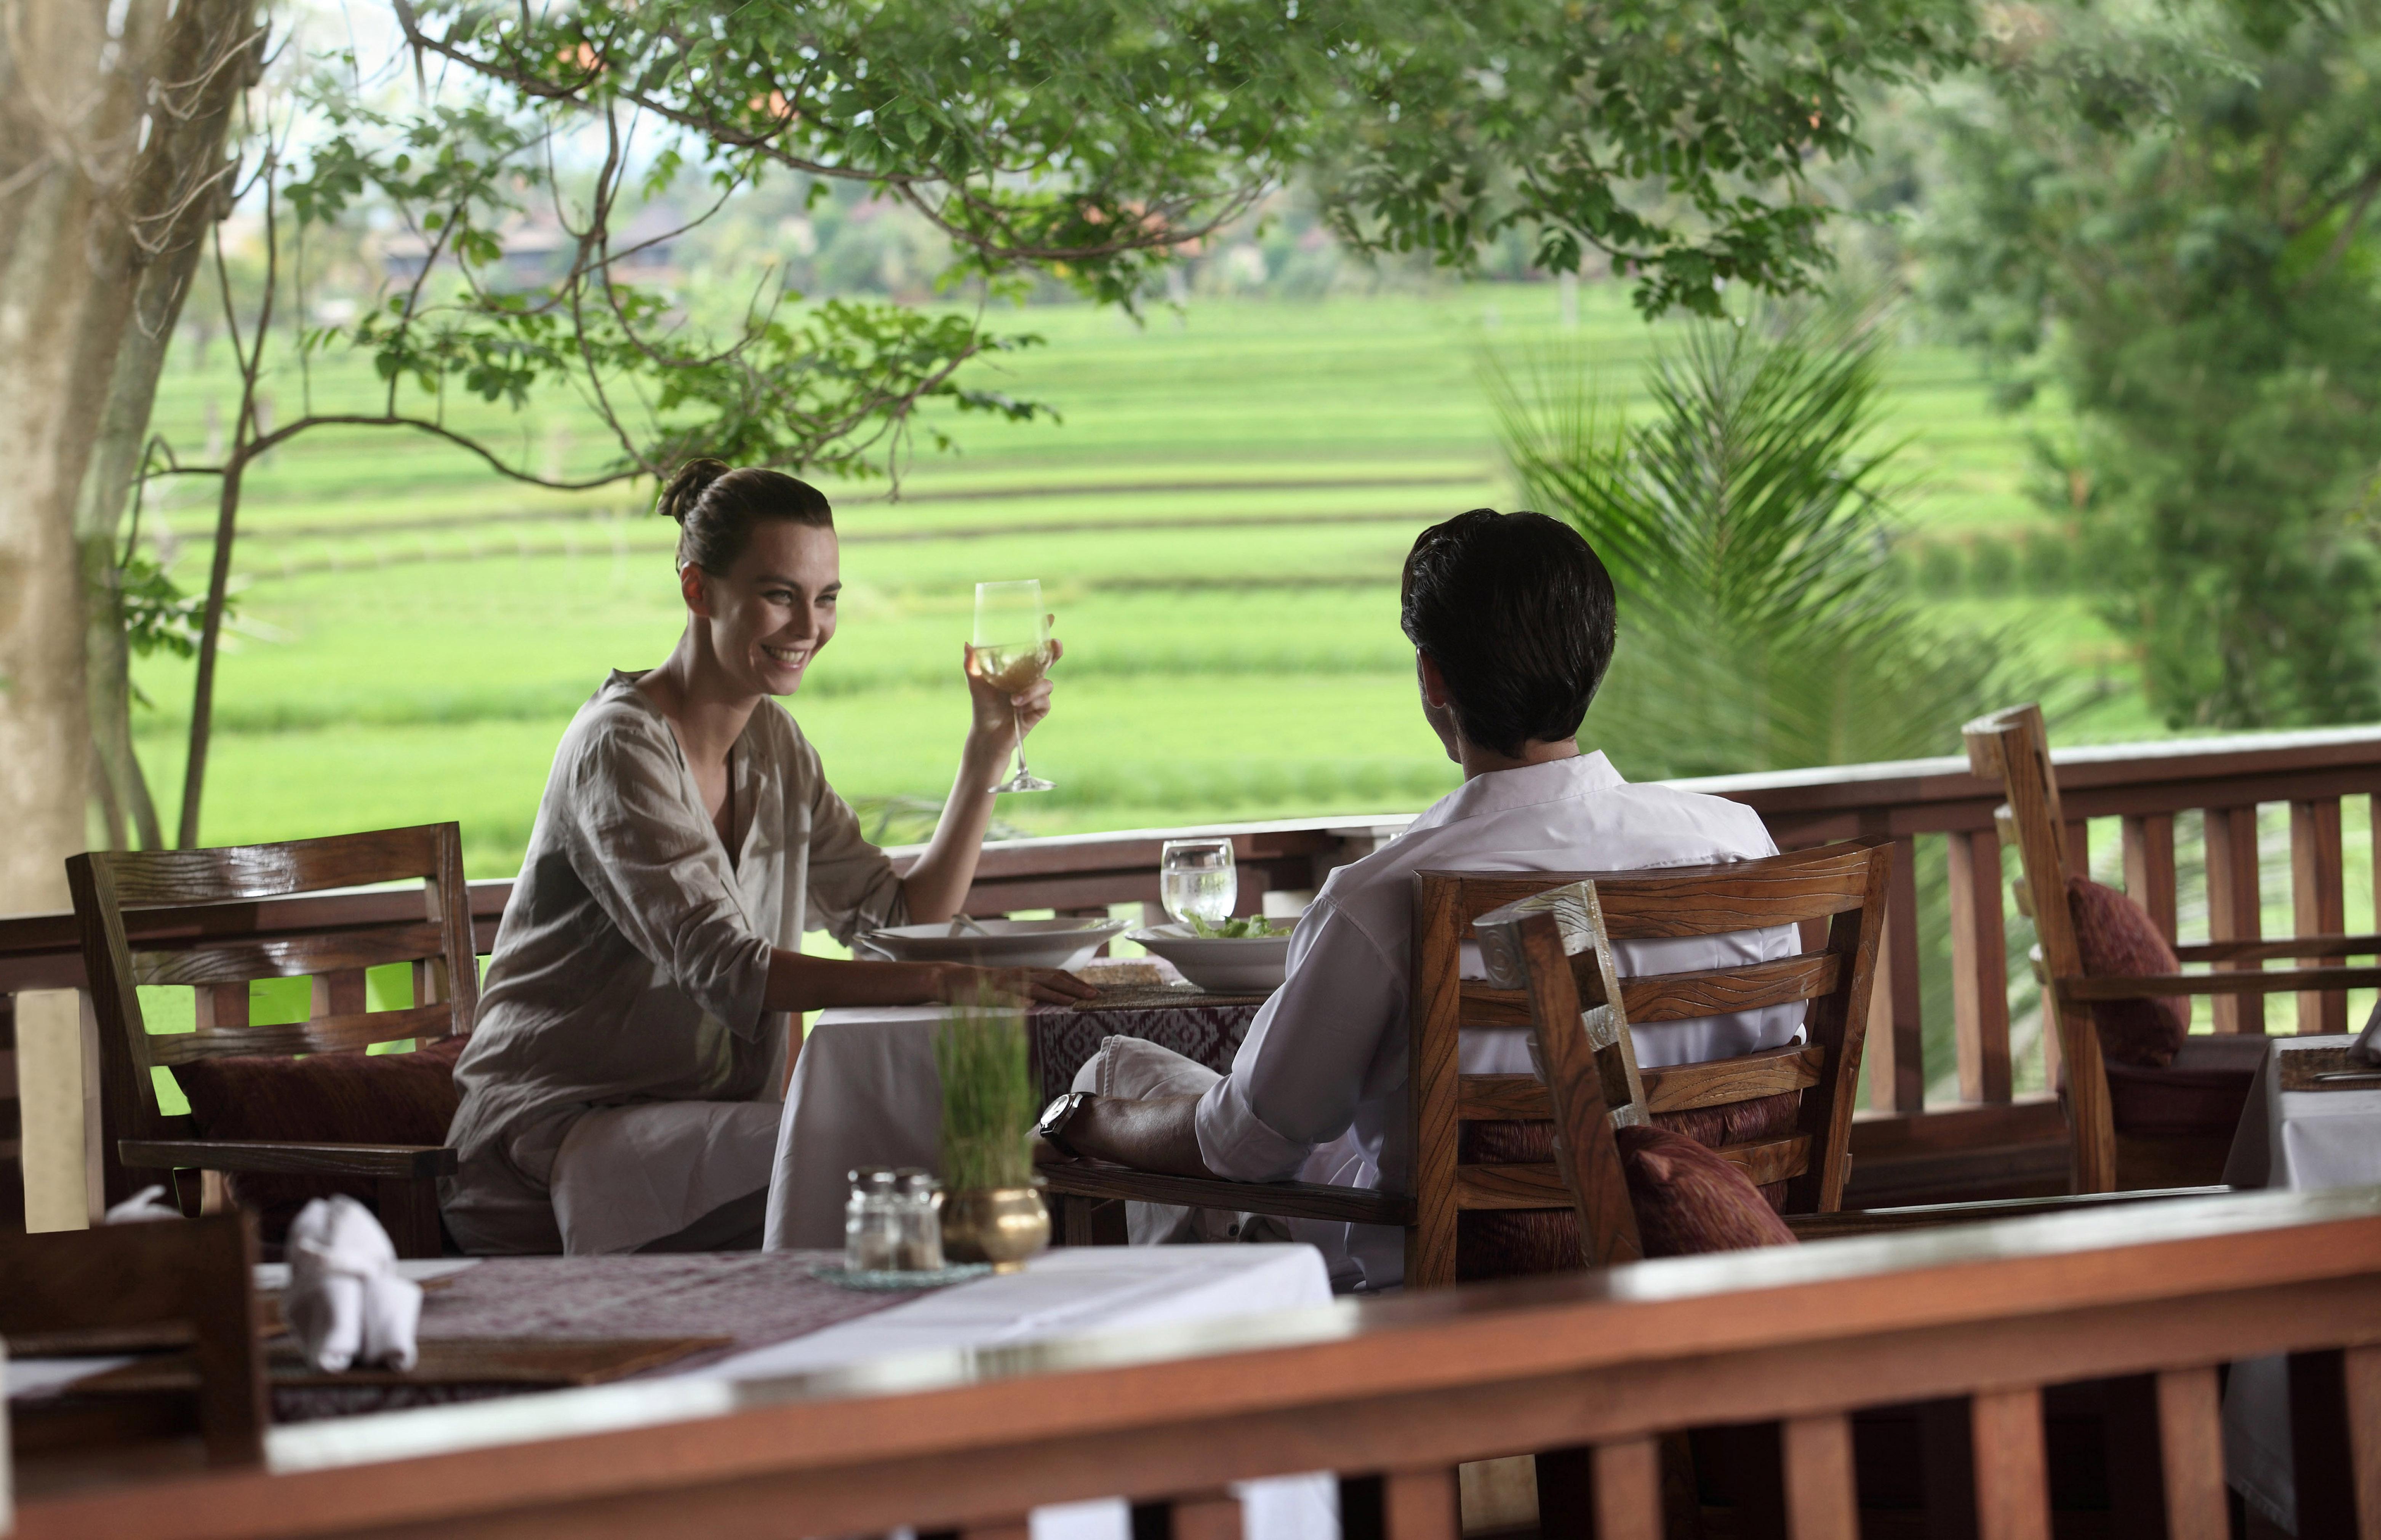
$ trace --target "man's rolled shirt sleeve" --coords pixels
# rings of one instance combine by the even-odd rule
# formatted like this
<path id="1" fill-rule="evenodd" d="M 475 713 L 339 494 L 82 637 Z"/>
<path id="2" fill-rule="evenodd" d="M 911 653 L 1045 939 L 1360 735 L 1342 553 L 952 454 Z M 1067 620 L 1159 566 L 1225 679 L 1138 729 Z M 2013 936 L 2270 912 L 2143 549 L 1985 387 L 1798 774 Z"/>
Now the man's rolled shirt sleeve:
<path id="1" fill-rule="evenodd" d="M 1385 1032 L 1403 1029 L 1405 982 L 1371 938 L 1325 896 L 1318 898 L 1301 920 L 1288 953 L 1287 980 L 1260 1010 L 1235 1058 L 1231 1072 L 1202 1096 L 1193 1119 L 1203 1160 L 1212 1173 L 1229 1179 L 1258 1181 L 1292 1179 L 1316 1147 L 1343 1135 L 1353 1123 L 1360 1100 L 1379 1082 Z"/>

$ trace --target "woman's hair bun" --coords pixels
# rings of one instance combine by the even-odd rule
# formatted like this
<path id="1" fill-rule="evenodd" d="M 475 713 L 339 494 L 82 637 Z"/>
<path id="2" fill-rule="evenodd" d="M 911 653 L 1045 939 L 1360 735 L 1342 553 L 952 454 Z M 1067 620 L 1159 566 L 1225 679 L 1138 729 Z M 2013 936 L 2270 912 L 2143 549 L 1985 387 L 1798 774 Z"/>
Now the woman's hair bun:
<path id="1" fill-rule="evenodd" d="M 684 526 L 691 511 L 705 491 L 714 483 L 730 472 L 731 467 L 720 458 L 704 457 L 687 460 L 678 470 L 660 494 L 657 507 L 659 512 Z"/>

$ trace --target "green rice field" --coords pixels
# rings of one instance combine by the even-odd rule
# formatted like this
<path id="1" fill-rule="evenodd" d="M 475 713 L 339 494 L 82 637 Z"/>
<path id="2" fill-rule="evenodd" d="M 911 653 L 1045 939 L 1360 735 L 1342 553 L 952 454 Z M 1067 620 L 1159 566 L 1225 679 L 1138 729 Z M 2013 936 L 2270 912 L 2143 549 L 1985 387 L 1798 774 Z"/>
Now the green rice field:
<path id="1" fill-rule="evenodd" d="M 1047 340 L 984 369 L 978 382 L 1053 405 L 1058 422 L 952 422 L 964 454 L 916 457 L 892 502 L 883 482 L 835 484 L 848 590 L 839 632 L 791 707 L 847 797 L 941 797 L 968 714 L 958 671 L 976 580 L 1040 577 L 1068 647 L 1056 713 L 1030 745 L 1056 793 L 1004 800 L 1002 817 L 1027 833 L 1417 809 L 1456 778 L 1413 707 L 1410 651 L 1397 629 L 1395 573 L 1415 532 L 1464 507 L 1514 506 L 1480 375 L 1483 357 L 1569 361 L 1625 410 L 1652 336 L 1616 288 L 1585 291 L 1576 329 L 1561 326 L 1553 286 L 1498 286 L 1313 303 L 1207 299 L 1144 322 L 1077 306 L 1008 312 L 1002 324 Z M 240 617 L 221 675 L 202 838 L 218 843 L 458 818 L 475 876 L 516 870 L 559 731 L 607 670 L 658 662 L 681 626 L 666 523 L 648 514 L 649 484 L 566 496 L 500 481 L 458 450 L 385 430 L 322 430 L 289 444 L 252 475 L 235 561 Z M 1892 352 L 1889 434 L 1903 441 L 1913 533 L 1938 544 L 2008 539 L 2049 523 L 2023 495 L 2028 423 L 1993 412 L 1971 361 L 1948 348 L 1905 345 Z M 2151 736 L 2118 652 L 2077 595 L 1948 598 L 1947 610 L 1995 626 L 2019 621 L 2047 661 L 2107 679 L 2110 696 L 2066 736 Z M 155 657 L 139 666 L 139 745 L 169 827 L 178 793 L 190 666 Z M 592 466 L 604 457 L 592 417 L 566 406 L 523 415 L 470 402 L 451 420 L 513 443 L 548 469 Z M 190 458 L 236 401 L 221 345 L 212 359 L 176 357 L 156 424 Z M 187 588 L 202 586 L 214 507 L 197 481 L 154 500 L 142 517 Z M 277 379 L 275 419 L 372 397 L 363 370 Z M 1627 744 L 1601 744 L 1628 773 Z"/>

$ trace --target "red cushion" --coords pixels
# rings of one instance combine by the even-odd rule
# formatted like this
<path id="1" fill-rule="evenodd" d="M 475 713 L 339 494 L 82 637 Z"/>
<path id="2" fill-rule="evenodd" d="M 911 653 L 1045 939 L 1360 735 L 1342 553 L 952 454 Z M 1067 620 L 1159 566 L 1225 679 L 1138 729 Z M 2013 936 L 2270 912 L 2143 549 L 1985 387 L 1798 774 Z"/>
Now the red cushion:
<path id="1" fill-rule="evenodd" d="M 1645 1125 L 1615 1131 L 1645 1256 L 1678 1256 L 1794 1243 L 1796 1238 L 1740 1169 L 1703 1144 L 1679 1133 Z"/>
<path id="2" fill-rule="evenodd" d="M 1471 1280 L 1574 1270 L 1580 1266 L 1581 1244 L 1576 1213 L 1569 1209 L 1550 1210 L 1473 1210 L 1458 1215 L 1458 1278 Z M 1789 1092 L 1728 1106 L 1652 1114 L 1653 1125 L 1710 1146 L 1752 1143 L 1789 1136 L 1797 1131 L 1801 1093 Z M 1459 1124 L 1459 1160 L 1466 1164 L 1548 1161 L 1555 1158 L 1552 1122 L 1491 1120 Z M 1787 1184 L 1778 1182 L 1751 1188 L 1773 1212 L 1783 1203 Z"/>
<path id="3" fill-rule="evenodd" d="M 452 1070 L 468 1039 L 439 1039 L 409 1053 L 372 1055 L 360 1050 L 314 1054 L 302 1057 L 238 1056 L 202 1060 L 175 1068 L 174 1074 L 189 1101 L 201 1139 L 442 1146 L 459 1102 Z M 342 1192 L 376 1207 L 376 1183 L 372 1179 L 235 1174 L 230 1184 L 237 1202 L 260 1210 L 263 1238 L 277 1241 L 306 1201 Z"/>
<path id="4" fill-rule="evenodd" d="M 2143 910 L 2119 891 L 2072 874 L 2067 880 L 2068 899 L 2084 972 L 2091 977 L 2169 974 L 2180 972 L 2175 952 Z M 2107 1062 L 2161 1068 L 2169 1064 L 2190 1031 L 2192 998 L 2185 996 L 2093 1002 L 2091 1008 L 2104 1058 Z"/>

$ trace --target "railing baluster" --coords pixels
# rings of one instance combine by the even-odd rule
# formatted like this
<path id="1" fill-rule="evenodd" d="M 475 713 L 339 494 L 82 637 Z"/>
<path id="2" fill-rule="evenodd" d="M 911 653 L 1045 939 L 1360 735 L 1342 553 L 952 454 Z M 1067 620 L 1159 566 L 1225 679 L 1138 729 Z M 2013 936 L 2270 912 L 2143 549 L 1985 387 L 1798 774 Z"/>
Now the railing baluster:
<path id="1" fill-rule="evenodd" d="M 2291 801 L 2293 929 L 2298 935 L 2345 933 L 2344 877 L 2339 800 L 2332 798 Z M 2343 1033 L 2347 1029 L 2347 998 L 2345 991 L 2301 992 L 2296 997 L 2299 1033 Z M 2338 959 L 2302 957 L 2301 966 L 2322 966 Z"/>
<path id="2" fill-rule="evenodd" d="M 1988 830 L 1951 832 L 1948 837 L 1955 1022 L 1960 1096 L 1966 1102 L 2007 1103 L 2012 1096 L 2006 943 L 2001 897 L 2002 873 L 1997 834 Z"/>
<path id="3" fill-rule="evenodd" d="M 1663 1540 L 1664 1534 L 1659 1444 L 1651 1437 L 1600 1446 L 1595 1449 L 1596 1540 Z"/>
<path id="4" fill-rule="evenodd" d="M 2064 825 L 2065 857 L 2069 874 L 2089 878 L 2092 873 L 2088 820 L 2070 819 Z"/>
<path id="5" fill-rule="evenodd" d="M 1917 1112 L 1923 1110 L 1924 1082 L 1921 983 L 1919 972 L 1917 901 L 1912 836 L 1897 837 L 1886 923 L 1876 965 L 1865 1055 L 1868 1068 L 1871 1107 L 1881 1111 Z"/>
<path id="6" fill-rule="evenodd" d="M 1971 1412 L 1978 1540 L 2050 1540 L 2045 1450 L 2039 1389 L 2029 1388 L 1978 1393 L 1972 1398 Z"/>
<path id="7" fill-rule="evenodd" d="M 2381 1347 L 2296 1352 L 2289 1357 L 2289 1417 L 2297 1504 L 2297 1533 L 2302 1540 L 2366 1540 L 2381 1532 Z"/>
<path id="8" fill-rule="evenodd" d="M 2127 815 L 2122 823 L 2126 893 L 2141 905 L 2170 944 L 2178 940 L 2178 886 L 2175 864 L 2174 817 L 2169 813 Z"/>
<path id="9" fill-rule="evenodd" d="M 2229 1540 L 2216 1370 L 2213 1366 L 2164 1372 L 2156 1376 L 2157 1417 L 2167 1534 L 2171 1540 Z"/>
<path id="10" fill-rule="evenodd" d="M 2255 806 L 2206 809 L 2204 813 L 2210 940 L 2257 940 L 2262 934 Z M 2216 1032 L 2261 1033 L 2265 1030 L 2263 997 L 2242 994 L 2212 996 Z M 2257 961 L 2236 964 L 2216 963 L 2214 967 L 2261 967 Z"/>
<path id="11" fill-rule="evenodd" d="M 1782 1449 L 1789 1540 L 1857 1540 L 1858 1507 L 1854 1485 L 1852 1445 L 1850 1419 L 1843 1414 L 1790 1419 L 1782 1425 Z"/>
<path id="12" fill-rule="evenodd" d="M 1450 1466 L 1392 1472 L 1385 1476 L 1383 1511 L 1387 1540 L 1459 1540 L 1459 1522 L 1456 1469 Z"/>
<path id="13" fill-rule="evenodd" d="M 1242 1511 L 1240 1500 L 1227 1490 L 1177 1499 L 1172 1508 L 1172 1540 L 1242 1540 Z"/>

